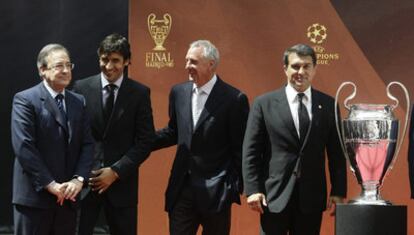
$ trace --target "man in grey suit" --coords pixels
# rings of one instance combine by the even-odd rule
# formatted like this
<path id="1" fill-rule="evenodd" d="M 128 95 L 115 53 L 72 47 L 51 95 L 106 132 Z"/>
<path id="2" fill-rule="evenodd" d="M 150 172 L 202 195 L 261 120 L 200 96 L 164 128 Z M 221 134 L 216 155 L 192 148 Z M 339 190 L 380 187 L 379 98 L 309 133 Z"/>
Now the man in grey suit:
<path id="1" fill-rule="evenodd" d="M 339 142 L 335 124 L 333 98 L 311 87 L 316 70 L 316 55 L 312 48 L 303 44 L 298 44 L 286 50 L 284 54 L 284 68 L 287 79 L 287 85 L 275 91 L 262 95 L 255 100 L 249 117 L 243 147 L 243 176 L 247 198 L 247 202 L 251 209 L 261 213 L 261 234 L 283 234 L 308 235 L 319 234 L 322 217 L 322 212 L 326 209 L 327 193 L 325 170 L 325 151 L 327 152 L 331 186 L 330 196 L 328 202 L 328 207 L 342 201 L 346 194 L 346 162 Z"/>
<path id="2" fill-rule="evenodd" d="M 242 142 L 249 109 L 247 97 L 240 91 L 221 80 L 216 74 L 216 69 L 219 62 L 219 53 L 215 46 L 207 40 L 199 40 L 191 44 L 186 56 L 186 68 L 189 74 L 190 81 L 174 86 L 170 92 L 169 103 L 169 115 L 170 119 L 167 127 L 157 132 L 154 149 L 177 145 L 177 150 L 166 192 L 166 210 L 169 216 L 170 235 L 195 235 L 200 224 L 203 228 L 203 235 L 222 235 L 230 233 L 231 206 L 233 202 L 240 203 L 239 195 L 242 191 L 241 166 L 241 156 Z"/>
<path id="3" fill-rule="evenodd" d="M 73 65 L 70 60 L 68 50 L 59 44 L 48 44 L 39 53 L 37 61 L 38 70 L 43 81 L 37 85 L 16 94 L 13 101 L 11 124 L 12 143 L 16 158 L 14 163 L 13 180 L 13 197 L 15 234 L 19 235 L 32 234 L 48 235 L 52 234 L 65 235 L 74 235 L 76 226 L 76 209 L 79 197 L 85 178 L 89 176 L 93 160 L 93 141 L 90 131 L 89 120 L 85 108 L 85 101 L 82 96 L 65 89 L 71 80 Z"/>
<path id="4" fill-rule="evenodd" d="M 74 85 L 73 89 L 85 97 L 87 105 L 87 110 L 92 120 L 91 125 L 92 134 L 96 142 L 95 153 L 95 163 L 89 185 L 92 191 L 85 190 L 86 197 L 82 201 L 79 229 L 79 235 L 92 235 L 100 210 L 104 210 L 111 234 L 132 235 L 137 235 L 137 218 L 138 184 L 139 167 L 149 156 L 154 136 L 154 130 L 149 88 L 142 84 L 127 77 L 124 73 L 130 63 L 131 55 L 130 46 L 126 38 L 118 34 L 110 34 L 102 41 L 98 49 L 99 62 L 101 70 L 99 74 L 77 81 Z"/>

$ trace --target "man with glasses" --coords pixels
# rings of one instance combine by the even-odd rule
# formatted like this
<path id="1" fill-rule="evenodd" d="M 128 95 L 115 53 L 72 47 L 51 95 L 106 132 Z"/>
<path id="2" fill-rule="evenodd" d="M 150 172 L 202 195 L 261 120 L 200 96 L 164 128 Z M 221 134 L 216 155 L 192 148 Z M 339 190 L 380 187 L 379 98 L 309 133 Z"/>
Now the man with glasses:
<path id="1" fill-rule="evenodd" d="M 12 144 L 16 158 L 14 163 L 13 188 L 14 220 L 15 234 L 35 234 L 48 235 L 53 234 L 74 235 L 76 226 L 76 206 L 85 178 L 89 176 L 93 160 L 93 141 L 90 131 L 89 120 L 85 108 L 85 101 L 83 97 L 65 89 L 71 80 L 71 72 L 74 66 L 71 62 L 67 49 L 58 44 L 48 44 L 40 51 L 37 61 L 38 70 L 43 81 L 37 85 L 16 94 L 13 101 L 11 125 Z"/>
<path id="2" fill-rule="evenodd" d="M 101 208 L 103 207 L 111 234 L 137 235 L 137 209 L 138 187 L 138 168 L 149 156 L 154 135 L 154 130 L 150 97 L 150 89 L 138 82 L 124 76 L 124 72 L 130 63 L 131 53 L 129 44 L 126 38 L 118 34 L 111 34 L 102 41 L 98 49 L 99 62 L 101 70 L 100 74 L 78 81 L 74 85 L 74 90 L 84 95 L 87 103 L 87 110 L 91 117 L 91 127 L 93 136 L 96 142 L 95 155 L 95 164 L 89 182 L 90 188 L 85 192 L 86 196 L 82 201 L 79 230 L 80 235 L 92 235 Z"/>

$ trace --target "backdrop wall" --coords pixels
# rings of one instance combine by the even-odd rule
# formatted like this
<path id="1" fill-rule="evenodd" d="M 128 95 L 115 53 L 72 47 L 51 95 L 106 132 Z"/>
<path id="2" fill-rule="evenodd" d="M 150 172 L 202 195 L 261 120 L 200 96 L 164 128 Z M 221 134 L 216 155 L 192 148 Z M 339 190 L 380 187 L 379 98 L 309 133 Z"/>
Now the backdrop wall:
<path id="1" fill-rule="evenodd" d="M 282 55 L 285 48 L 297 43 L 305 43 L 317 48 L 320 63 L 314 83 L 315 87 L 333 96 L 341 83 L 345 81 L 354 81 L 358 87 L 357 98 L 351 102 L 391 103 L 386 96 L 385 87 L 391 81 L 396 80 L 405 84 L 410 91 L 414 91 L 413 77 L 414 69 L 410 62 L 414 30 L 410 30 L 408 22 L 414 22 L 414 5 L 412 1 L 402 1 L 396 6 L 385 0 L 351 2 L 318 0 L 314 1 L 264 0 L 253 1 L 247 0 L 231 0 L 227 1 L 213 0 L 200 0 L 192 1 L 178 0 L 170 1 L 130 0 L 130 20 L 129 29 L 134 58 L 130 71 L 132 77 L 150 86 L 156 128 L 164 127 L 168 121 L 167 112 L 169 90 L 175 84 L 187 80 L 188 76 L 184 68 L 184 58 L 190 42 L 199 39 L 209 39 L 217 46 L 221 54 L 221 62 L 218 68 L 218 74 L 226 81 L 244 91 L 249 97 L 251 103 L 256 96 L 284 85 L 287 81 L 283 72 Z M 168 221 L 167 214 L 162 212 L 164 205 L 164 194 L 171 165 L 175 152 L 175 147 L 155 152 L 151 156 L 143 165 L 140 172 L 139 231 L 143 234 L 168 234 Z M 407 142 L 404 143 L 394 169 L 386 179 L 382 192 L 384 197 L 399 205 L 408 205 L 408 222 L 412 220 L 414 209 L 409 197 L 407 161 Z M 242 235 L 258 234 L 258 215 L 249 210 L 243 197 L 243 206 L 233 206 L 232 219 L 232 234 Z M 169 35 L 159 36 L 166 39 L 163 43 L 164 51 L 153 49 L 156 45 L 150 33 L 149 26 L 167 28 L 171 20 Z M 334 218 L 325 212 L 321 234 L 334 235 Z M 349 173 L 349 199 L 357 196 L 360 190 L 354 177 Z M 398 89 L 392 89 L 401 101 L 401 106 L 395 111 L 402 121 L 405 110 L 405 100 Z M 413 223 L 409 223 L 409 233 L 414 233 Z M 156 16 L 155 21 L 151 21 L 152 12 Z M 351 91 L 345 89 L 343 97 Z"/>
<path id="2" fill-rule="evenodd" d="M 320 63 L 314 86 L 333 96 L 341 83 L 350 80 L 358 85 L 358 94 L 355 102 L 390 103 L 385 94 L 385 87 L 392 80 L 402 81 L 410 91 L 414 91 L 414 70 L 410 58 L 413 51 L 414 32 L 410 24 L 414 19 L 414 1 L 402 0 L 397 5 L 385 0 L 349 2 L 336 0 L 295 1 L 283 0 L 226 0 L 195 0 L 191 1 L 179 0 L 134 0 L 126 1 L 121 0 L 79 1 L 49 0 L 35 3 L 27 0 L 1 2 L 0 41 L 2 55 L 0 70 L 1 78 L 0 122 L 2 133 L 0 137 L 0 230 L 12 224 L 11 201 L 11 177 L 13 157 L 10 142 L 10 119 L 11 101 L 14 94 L 39 82 L 35 62 L 38 51 L 47 43 L 58 42 L 68 47 L 75 65 L 74 80 L 99 72 L 95 48 L 105 35 L 116 32 L 129 36 L 133 51 L 132 64 L 129 70 L 131 77 L 150 86 L 156 128 L 161 128 L 167 124 L 168 92 L 174 84 L 185 81 L 188 76 L 184 68 L 184 59 L 189 43 L 198 39 L 209 39 L 219 48 L 222 60 L 217 72 L 223 79 L 244 91 L 252 102 L 256 96 L 284 85 L 286 81 L 281 60 L 284 49 L 296 43 L 306 43 L 316 48 L 319 54 Z M 174 147 L 153 153 L 141 167 L 139 214 L 139 234 L 147 235 L 168 234 L 168 219 L 164 210 L 164 193 L 175 151 Z M 413 212 L 414 204 L 409 198 L 407 159 L 407 142 L 405 142 L 393 171 L 386 179 L 382 192 L 383 196 L 396 204 L 408 206 L 408 234 L 414 233 Z M 232 234 L 242 235 L 258 234 L 258 215 L 249 210 L 243 197 L 243 206 L 234 206 L 232 218 Z M 169 28 L 169 34 L 158 37 L 166 40 L 157 42 L 166 49 L 159 51 L 147 25 L 164 26 L 164 33 Z M 325 213 L 321 234 L 334 234 L 334 219 Z M 349 198 L 355 197 L 360 191 L 353 176 L 349 173 Z M 405 112 L 405 108 L 398 108 L 396 113 L 401 119 Z M 393 90 L 404 104 L 403 97 L 398 89 Z M 155 18 L 147 18 L 154 12 Z"/>

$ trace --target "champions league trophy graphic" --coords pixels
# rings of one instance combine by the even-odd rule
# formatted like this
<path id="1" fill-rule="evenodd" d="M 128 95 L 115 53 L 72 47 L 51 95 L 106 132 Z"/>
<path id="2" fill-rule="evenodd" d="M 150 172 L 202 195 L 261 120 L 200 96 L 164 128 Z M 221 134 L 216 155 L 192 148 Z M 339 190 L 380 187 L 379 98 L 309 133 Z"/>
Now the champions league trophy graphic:
<path id="1" fill-rule="evenodd" d="M 158 20 L 157 21 L 155 13 L 151 13 L 148 17 L 147 21 L 150 34 L 156 45 L 153 49 L 155 51 L 163 51 L 167 50 L 163 47 L 163 44 L 167 37 L 169 33 L 171 28 L 172 20 L 171 15 L 167 13 L 163 15 L 163 19 L 162 20 Z"/>
<path id="2" fill-rule="evenodd" d="M 393 166 L 395 162 L 406 132 L 410 107 L 410 100 L 408 92 L 403 84 L 394 81 L 388 84 L 386 88 L 387 96 L 396 103 L 394 105 L 376 104 L 355 104 L 349 105 L 348 101 L 354 98 L 356 94 L 356 85 L 351 82 L 345 82 L 338 88 L 335 99 L 335 116 L 337 128 L 342 148 L 347 159 L 350 164 L 350 167 L 362 189 L 360 196 L 350 201 L 351 204 L 372 205 L 392 205 L 389 201 L 382 199 L 379 193 L 379 189 L 383 182 L 384 177 Z M 399 101 L 391 94 L 389 90 L 392 85 L 397 85 L 401 87 L 405 94 L 407 105 L 404 127 L 400 136 L 400 125 L 399 120 L 395 118 L 393 110 L 398 107 Z M 344 100 L 344 106 L 349 111 L 348 116 L 339 123 L 338 117 L 338 98 L 342 88 L 348 85 L 353 85 L 353 93 Z"/>

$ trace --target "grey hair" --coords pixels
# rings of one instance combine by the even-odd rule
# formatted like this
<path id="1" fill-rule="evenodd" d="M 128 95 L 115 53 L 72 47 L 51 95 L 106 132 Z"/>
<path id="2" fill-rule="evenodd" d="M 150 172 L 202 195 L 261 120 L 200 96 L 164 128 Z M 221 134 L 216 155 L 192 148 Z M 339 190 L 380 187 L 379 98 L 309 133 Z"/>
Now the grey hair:
<path id="1" fill-rule="evenodd" d="M 220 59 L 219 51 L 218 50 L 210 41 L 206 40 L 198 40 L 196 41 L 195 41 L 190 44 L 190 49 L 192 48 L 196 48 L 200 47 L 203 48 L 203 56 L 204 58 L 213 60 L 215 62 L 214 64 L 214 68 L 216 68 L 219 63 Z"/>
<path id="2" fill-rule="evenodd" d="M 37 66 L 39 70 L 42 67 L 47 66 L 47 61 L 46 59 L 52 52 L 57 51 L 63 51 L 69 56 L 70 56 L 68 50 L 63 46 L 62 45 L 53 43 L 54 44 L 48 44 L 41 49 L 38 55 L 37 60 Z"/>

